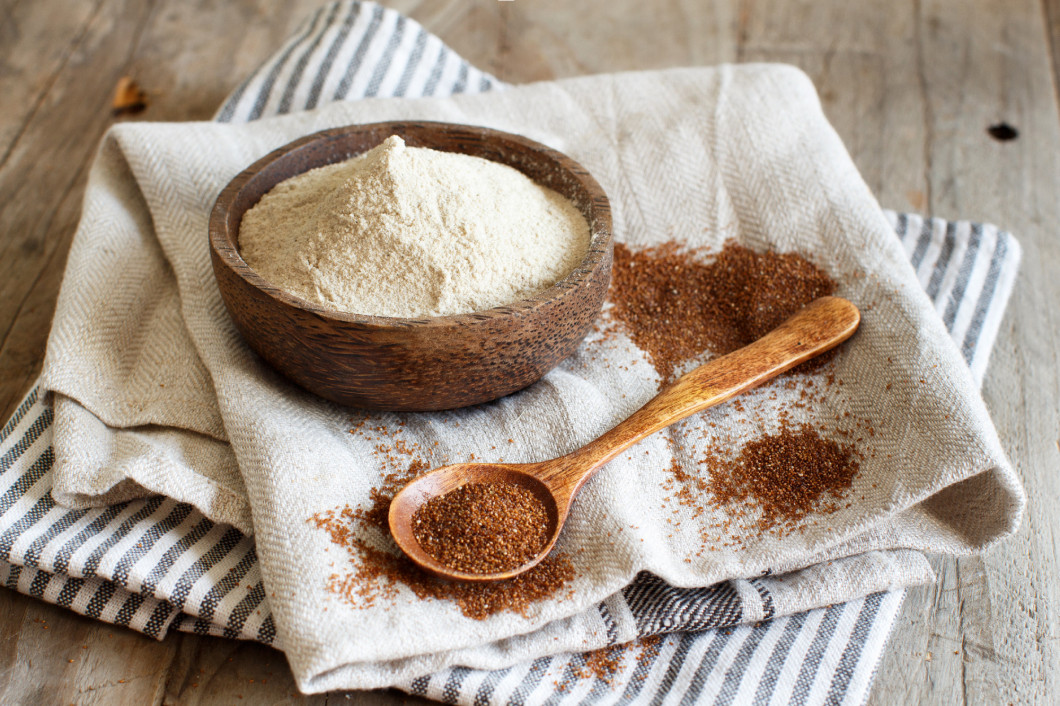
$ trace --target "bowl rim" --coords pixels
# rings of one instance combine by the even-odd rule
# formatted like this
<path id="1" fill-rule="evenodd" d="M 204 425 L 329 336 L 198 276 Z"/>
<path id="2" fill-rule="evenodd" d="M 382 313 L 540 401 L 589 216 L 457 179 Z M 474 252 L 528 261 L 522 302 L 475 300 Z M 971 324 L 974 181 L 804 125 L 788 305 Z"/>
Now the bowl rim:
<path id="1" fill-rule="evenodd" d="M 613 241 L 610 203 L 604 190 L 587 169 L 566 154 L 524 136 L 476 125 L 420 120 L 397 120 L 354 124 L 318 131 L 289 142 L 261 157 L 230 180 L 215 200 L 208 223 L 209 239 L 215 265 L 219 262 L 245 282 L 281 305 L 306 311 L 325 320 L 372 329 L 448 328 L 454 326 L 480 324 L 495 319 L 525 314 L 566 296 L 584 282 L 591 279 L 596 271 L 605 261 Z M 587 195 L 593 217 L 587 218 L 590 232 L 589 244 L 585 256 L 566 276 L 535 295 L 492 308 L 468 313 L 416 318 L 378 316 L 337 311 L 312 303 L 275 285 L 260 275 L 244 261 L 238 247 L 238 225 L 233 234 L 229 226 L 229 213 L 243 190 L 260 171 L 293 152 L 319 141 L 336 141 L 354 133 L 388 131 L 396 135 L 410 128 L 415 131 L 447 130 L 494 142 L 499 141 L 513 143 L 538 153 L 551 160 L 578 182 Z M 303 173 L 317 167 L 311 166 L 291 176 Z M 364 152 L 358 152 L 344 158 L 349 159 Z"/>

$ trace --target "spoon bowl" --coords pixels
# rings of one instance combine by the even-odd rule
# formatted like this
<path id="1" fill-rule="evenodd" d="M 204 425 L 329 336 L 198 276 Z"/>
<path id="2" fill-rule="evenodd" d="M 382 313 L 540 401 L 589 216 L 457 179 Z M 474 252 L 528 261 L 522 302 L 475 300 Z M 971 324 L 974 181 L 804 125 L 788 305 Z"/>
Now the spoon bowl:
<path id="1" fill-rule="evenodd" d="M 564 497 L 549 485 L 546 478 L 537 476 L 542 464 L 464 463 L 441 467 L 405 486 L 391 501 L 388 519 L 391 532 L 399 547 L 419 566 L 443 578 L 470 581 L 493 581 L 511 578 L 530 569 L 541 561 L 553 547 L 559 535 L 559 529 L 565 519 L 570 504 L 557 502 Z M 451 568 L 439 562 L 422 547 L 414 534 L 412 517 L 420 507 L 434 497 L 439 497 L 470 483 L 505 483 L 517 485 L 529 490 L 544 509 L 547 517 L 546 535 L 550 539 L 534 559 L 510 571 L 493 573 L 472 573 Z"/>
<path id="2" fill-rule="evenodd" d="M 860 322 L 860 311 L 849 301 L 836 297 L 819 297 L 776 328 L 749 345 L 708 362 L 681 377 L 621 423 L 592 442 L 564 456 L 547 461 L 526 464 L 468 463 L 442 467 L 411 482 L 396 495 L 389 508 L 388 525 L 397 544 L 417 565 L 443 578 L 468 581 L 491 581 L 512 578 L 537 565 L 553 549 L 577 492 L 599 468 L 630 446 L 658 430 L 770 380 L 797 365 L 835 347 L 853 335 Z M 421 506 L 468 483 L 511 483 L 529 489 L 542 504 L 547 516 L 546 543 L 534 558 L 508 571 L 490 574 L 465 572 L 445 565 L 429 554 L 420 544 L 413 531 L 413 517 Z"/>

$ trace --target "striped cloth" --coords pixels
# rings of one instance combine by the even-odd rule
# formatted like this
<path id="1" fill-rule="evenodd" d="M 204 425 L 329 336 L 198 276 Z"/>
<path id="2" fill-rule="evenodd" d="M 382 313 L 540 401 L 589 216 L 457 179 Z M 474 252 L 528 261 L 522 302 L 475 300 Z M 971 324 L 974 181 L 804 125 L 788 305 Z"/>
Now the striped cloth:
<path id="1" fill-rule="evenodd" d="M 612 673 L 601 679 L 587 654 L 556 655 L 495 672 L 453 668 L 402 685 L 409 692 L 449 702 L 466 704 L 533 703 L 858 703 L 864 701 L 889 632 L 901 604 L 903 592 L 879 594 L 754 625 L 745 623 L 773 617 L 770 586 L 784 577 L 735 581 L 709 588 L 678 590 L 645 573 L 630 586 L 598 607 L 606 625 L 616 601 L 633 616 L 640 636 L 666 635 L 617 654 Z M 279 647 L 252 540 L 233 528 L 210 521 L 191 506 L 158 496 L 103 508 L 69 510 L 52 500 L 52 406 L 35 385 L 0 432 L 0 581 L 10 588 L 103 621 L 129 627 L 161 639 L 170 629 L 258 641 Z M 218 113 L 217 120 L 244 121 L 314 107 L 328 101 L 374 97 L 446 95 L 502 88 L 500 82 L 470 65 L 412 20 L 379 5 L 346 1 L 321 7 L 270 60 L 239 86 Z M 1012 236 L 992 226 L 887 213 L 925 289 L 980 383 L 1018 269 L 1019 245 Z"/>

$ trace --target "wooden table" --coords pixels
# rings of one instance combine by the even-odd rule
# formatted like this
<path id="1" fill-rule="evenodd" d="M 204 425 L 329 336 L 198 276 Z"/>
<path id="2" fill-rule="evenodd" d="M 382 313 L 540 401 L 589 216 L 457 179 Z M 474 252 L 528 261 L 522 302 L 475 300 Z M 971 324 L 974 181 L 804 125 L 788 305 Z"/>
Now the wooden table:
<path id="1" fill-rule="evenodd" d="M 597 72 L 741 61 L 780 61 L 799 65 L 814 79 L 829 115 L 871 188 L 886 207 L 995 222 L 1018 235 L 1024 251 L 1022 272 L 992 360 L 983 394 L 1031 500 L 1020 534 L 985 556 L 934 559 L 938 584 L 910 591 L 873 688 L 872 703 L 1060 702 L 1060 586 L 1057 499 L 1060 488 L 1060 171 L 1060 124 L 1056 93 L 1060 35 L 1060 0 L 931 0 L 860 2 L 845 0 L 721 0 L 712 3 L 633 0 L 389 1 L 390 5 L 412 16 L 476 64 L 513 83 Z M 91 159 L 102 133 L 115 120 L 109 108 L 117 79 L 131 75 L 149 94 L 150 106 L 138 119 L 178 121 L 209 118 L 224 96 L 286 37 L 319 0 L 0 0 L 0 422 L 7 417 L 39 372 L 51 318 Z M 254 644 L 175 633 L 160 642 L 0 589 L 0 703 L 234 703 L 240 695 L 250 703 L 326 703 L 329 696 L 298 696 L 282 654 Z M 357 703 L 422 703 L 395 692 L 354 693 Z M 1019 129 L 1019 139 L 1000 143 L 987 135 L 987 127 L 1002 120 Z"/>

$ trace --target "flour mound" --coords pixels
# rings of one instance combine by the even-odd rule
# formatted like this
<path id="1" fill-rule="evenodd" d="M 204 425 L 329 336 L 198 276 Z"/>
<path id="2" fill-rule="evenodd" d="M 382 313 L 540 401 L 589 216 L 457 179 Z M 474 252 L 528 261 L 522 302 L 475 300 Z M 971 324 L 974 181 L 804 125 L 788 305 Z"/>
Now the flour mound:
<path id="1" fill-rule="evenodd" d="M 471 156 L 406 146 L 401 138 L 393 135 L 377 147 L 356 158 L 306 172 L 278 184 L 243 215 L 239 236 L 241 255 L 256 272 L 276 286 L 306 300 L 336 311 L 391 317 L 423 317 L 468 313 L 508 304 L 544 290 L 568 274 L 585 256 L 590 238 L 588 222 L 566 197 L 536 184 L 512 167 Z"/>

